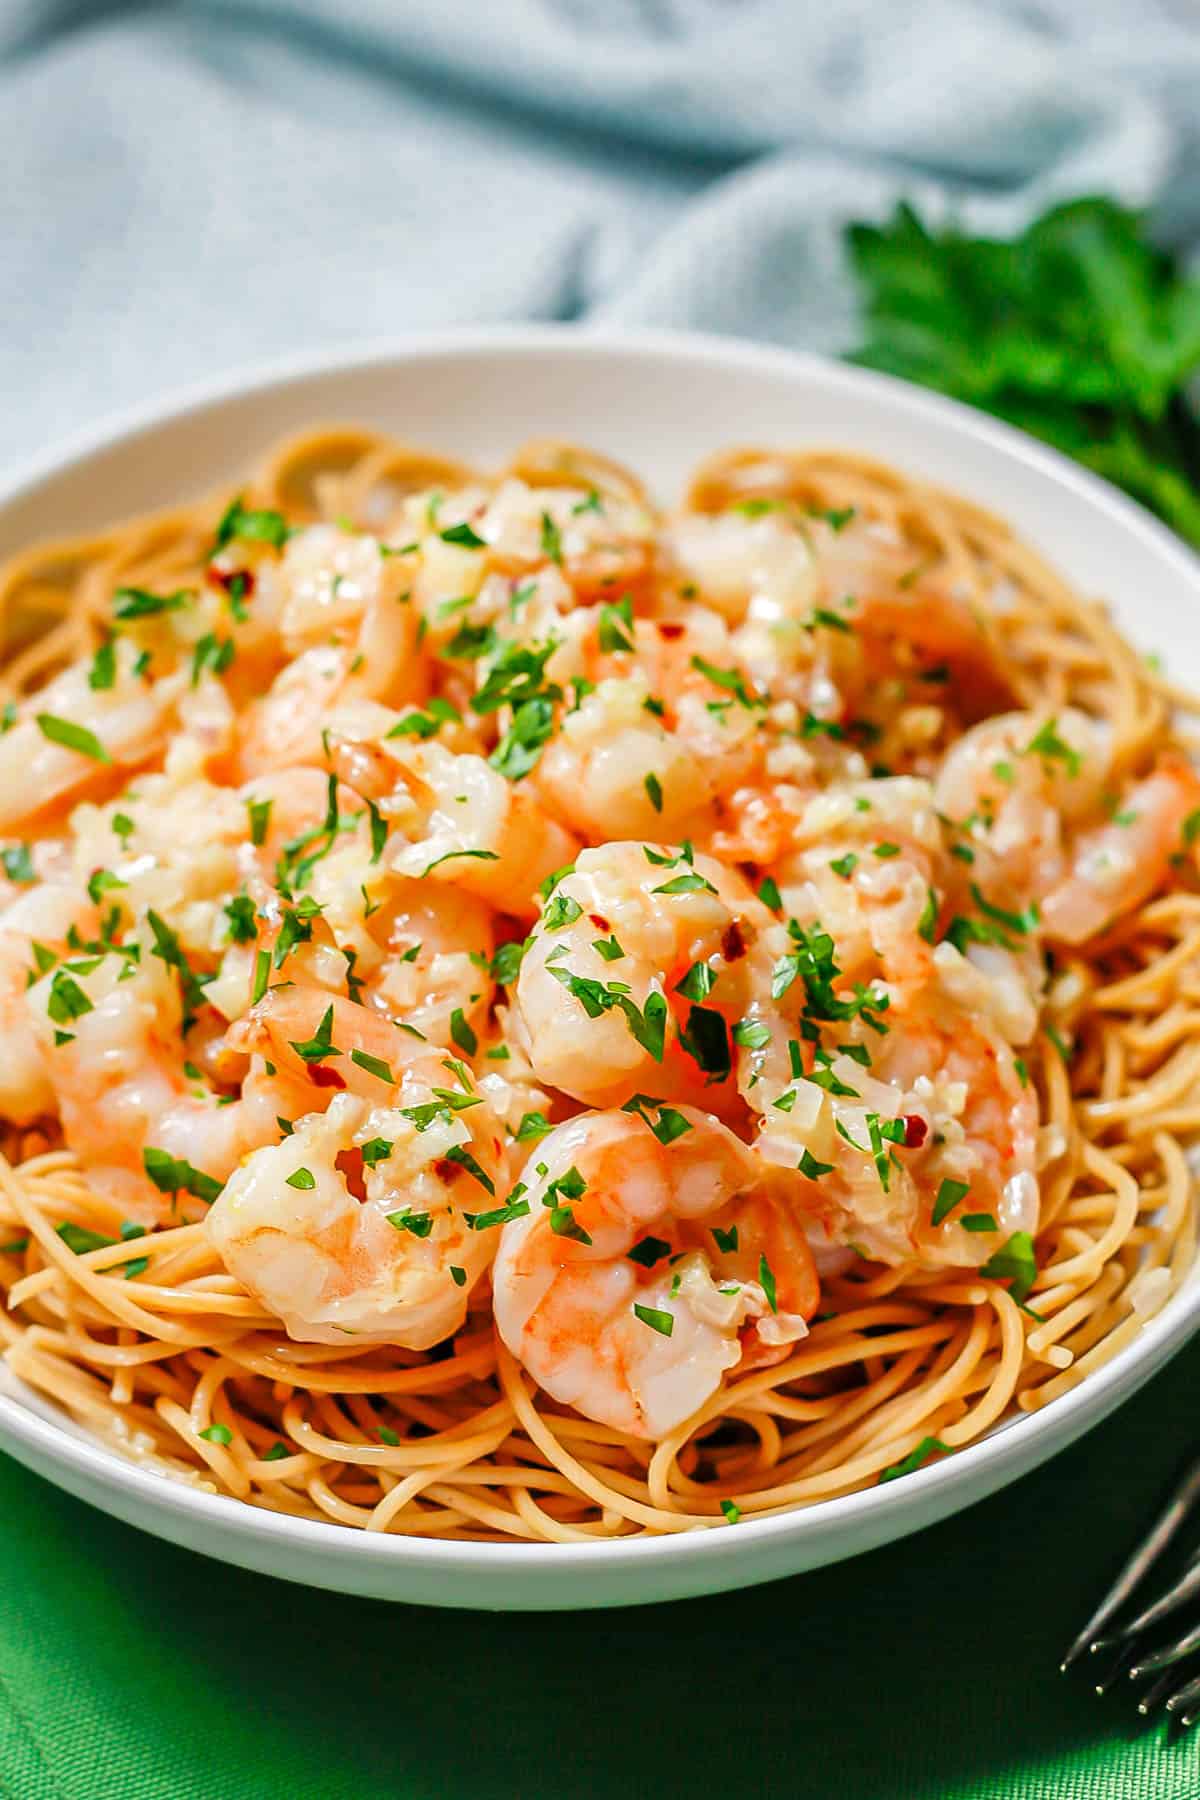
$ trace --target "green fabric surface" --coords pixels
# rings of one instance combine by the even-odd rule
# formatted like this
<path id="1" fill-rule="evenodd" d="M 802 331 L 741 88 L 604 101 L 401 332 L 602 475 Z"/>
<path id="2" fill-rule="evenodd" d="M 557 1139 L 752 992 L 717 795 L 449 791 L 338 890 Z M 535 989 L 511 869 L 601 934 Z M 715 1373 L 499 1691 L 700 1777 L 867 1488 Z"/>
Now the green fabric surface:
<path id="1" fill-rule="evenodd" d="M 1119 1414 L 1050 1465 L 955 1519 L 858 1560 L 758 1589 L 663 1607 L 570 1615 L 486 1615 L 406 1608 L 318 1593 L 238 1572 L 162 1544 L 89 1510 L 0 1457 L 0 1791 L 19 1800 L 359 1800 L 398 1797 L 765 1794 L 860 1800 L 1188 1800 L 1200 1794 L 1200 1737 L 1172 1742 L 1162 1727 L 1140 1730 L 1126 1694 L 1097 1699 L 1084 1678 L 1059 1676 L 1057 1661 L 1195 1438 L 1200 1343 L 1195 1343 Z"/>

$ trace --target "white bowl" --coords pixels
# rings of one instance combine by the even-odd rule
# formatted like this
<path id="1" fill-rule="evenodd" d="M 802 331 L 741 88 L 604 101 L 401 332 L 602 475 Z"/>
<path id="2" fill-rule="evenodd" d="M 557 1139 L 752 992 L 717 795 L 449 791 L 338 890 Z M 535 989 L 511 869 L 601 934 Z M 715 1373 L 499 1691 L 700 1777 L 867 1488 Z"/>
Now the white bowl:
<path id="1" fill-rule="evenodd" d="M 310 358 L 229 380 L 141 410 L 18 471 L 0 486 L 0 558 L 40 537 L 89 528 L 235 480 L 273 439 L 316 421 L 359 421 L 485 464 L 501 461 L 524 437 L 567 436 L 624 459 L 671 496 L 700 457 L 724 445 L 833 443 L 888 459 L 952 487 L 1005 515 L 1083 589 L 1107 596 L 1124 631 L 1147 649 L 1169 648 L 1171 676 L 1200 688 L 1200 564 L 1165 529 L 1116 491 L 1032 441 L 967 409 L 896 381 L 780 350 L 688 335 L 598 333 L 541 327 L 409 340 L 336 358 Z M 377 1535 L 277 1515 L 189 1488 L 124 1461 L 11 1379 L 0 1399 L 0 1444 L 17 1459 L 70 1492 L 143 1529 L 225 1561 L 313 1585 L 387 1599 L 476 1608 L 574 1608 L 648 1602 L 748 1585 L 838 1560 L 903 1536 L 984 1497 L 1068 1445 L 1146 1382 L 1200 1325 L 1200 1266 L 1160 1313 L 1112 1360 L 1047 1410 L 1004 1423 L 987 1438 L 908 1478 L 782 1516 L 681 1536 L 564 1546 L 451 1543 Z"/>

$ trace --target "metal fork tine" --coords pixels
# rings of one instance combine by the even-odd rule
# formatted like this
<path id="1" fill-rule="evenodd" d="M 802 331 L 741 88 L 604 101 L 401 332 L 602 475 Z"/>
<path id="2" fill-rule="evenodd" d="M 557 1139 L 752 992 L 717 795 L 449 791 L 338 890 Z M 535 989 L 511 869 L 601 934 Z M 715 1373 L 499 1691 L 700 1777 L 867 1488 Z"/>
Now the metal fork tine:
<path id="1" fill-rule="evenodd" d="M 1188 1568 L 1179 1582 L 1134 1618 L 1119 1628 L 1109 1638 L 1098 1641 L 1105 1644 L 1124 1641 L 1151 1629 L 1200 1592 L 1200 1560 Z"/>
<path id="2" fill-rule="evenodd" d="M 1143 1656 L 1129 1671 L 1130 1680 L 1138 1680 L 1144 1675 L 1156 1672 L 1178 1662 L 1200 1647 L 1200 1626 L 1196 1626 L 1173 1643 Z"/>
<path id="3" fill-rule="evenodd" d="M 1146 1574 L 1175 1536 L 1200 1494 L 1200 1459 L 1188 1469 L 1150 1533 L 1129 1558 L 1114 1584 L 1068 1650 L 1060 1666 L 1064 1673 L 1086 1650 L 1094 1649 L 1103 1628 L 1131 1596 Z"/>
<path id="4" fill-rule="evenodd" d="M 1200 1703 L 1200 1677 L 1197 1677 L 1170 1697 L 1166 1703 L 1166 1708 L 1173 1718 L 1178 1719 L 1184 1728 L 1189 1728 L 1195 1721 Z"/>
<path id="5" fill-rule="evenodd" d="M 1095 1683 L 1095 1692 L 1099 1695 L 1106 1693 L 1126 1672 L 1136 1654 L 1136 1645 L 1131 1641 L 1120 1643 L 1116 1648 L 1116 1653 L 1106 1672 Z"/>
<path id="6" fill-rule="evenodd" d="M 1177 1673 L 1172 1667 L 1154 1683 L 1139 1700 L 1137 1711 L 1145 1718 L 1171 1694 L 1177 1680 Z"/>

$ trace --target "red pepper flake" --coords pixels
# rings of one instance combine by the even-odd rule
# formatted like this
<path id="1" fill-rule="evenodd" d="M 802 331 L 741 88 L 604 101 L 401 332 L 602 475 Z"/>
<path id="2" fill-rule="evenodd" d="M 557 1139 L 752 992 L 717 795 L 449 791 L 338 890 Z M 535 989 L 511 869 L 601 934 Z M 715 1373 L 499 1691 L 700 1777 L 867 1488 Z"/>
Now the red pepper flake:
<path id="1" fill-rule="evenodd" d="M 605 916 L 595 912 L 587 914 L 590 921 L 597 929 L 608 932 L 611 928 L 608 920 Z"/>
<path id="2" fill-rule="evenodd" d="M 905 1137 L 904 1142 L 906 1148 L 920 1148 L 924 1143 L 928 1134 L 928 1124 L 922 1116 L 913 1114 L 904 1116 Z"/>
<path id="3" fill-rule="evenodd" d="M 255 580 L 253 572 L 247 569 L 230 570 L 225 571 L 210 563 L 206 570 L 206 579 L 211 585 L 227 592 L 231 591 L 235 582 L 240 582 L 240 598 L 247 599 L 254 590 Z"/>
<path id="4" fill-rule="evenodd" d="M 454 1181 L 462 1172 L 462 1165 L 447 1158 L 439 1158 L 434 1165 L 434 1171 L 438 1178 L 448 1183 Z"/>
<path id="5" fill-rule="evenodd" d="M 314 1063 L 308 1065 L 308 1075 L 313 1084 L 320 1087 L 344 1089 L 346 1085 L 345 1081 L 335 1069 Z"/>
<path id="6" fill-rule="evenodd" d="M 735 919 L 728 926 L 722 938 L 721 953 L 726 961 L 732 963 L 742 958 L 746 952 L 746 943 L 739 922 Z"/>
<path id="7" fill-rule="evenodd" d="M 658 622 L 657 629 L 661 637 L 669 641 L 675 640 L 682 636 L 685 630 L 685 625 L 680 622 Z"/>

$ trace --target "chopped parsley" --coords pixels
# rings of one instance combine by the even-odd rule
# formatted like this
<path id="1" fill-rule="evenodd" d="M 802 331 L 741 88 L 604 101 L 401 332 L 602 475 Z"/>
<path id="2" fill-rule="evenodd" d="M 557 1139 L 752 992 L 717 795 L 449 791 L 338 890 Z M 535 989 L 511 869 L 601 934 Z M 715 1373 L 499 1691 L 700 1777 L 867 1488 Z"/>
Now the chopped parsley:
<path id="1" fill-rule="evenodd" d="M 951 1453 L 952 1447 L 932 1436 L 926 1436 L 906 1457 L 884 1469 L 877 1478 L 880 1484 L 914 1473 L 921 1468 L 931 1455 L 945 1455 Z"/>
<path id="2" fill-rule="evenodd" d="M 467 521 L 442 529 L 438 534 L 442 541 L 450 544 L 472 549 L 485 548 L 486 542 Z"/>
<path id="3" fill-rule="evenodd" d="M 462 715 L 451 703 L 435 695 L 427 701 L 423 710 L 415 710 L 405 715 L 385 734 L 387 738 L 411 736 L 424 740 L 434 737 L 444 724 L 461 723 Z"/>
<path id="4" fill-rule="evenodd" d="M 1034 1242 L 1030 1233 L 1021 1231 L 1013 1234 L 979 1271 L 985 1277 L 1010 1281 L 1009 1293 L 1018 1304 L 1024 1303 L 1038 1274 Z"/>
<path id="5" fill-rule="evenodd" d="M 1061 761 L 1065 765 L 1068 775 L 1073 778 L 1079 774 L 1082 762 L 1080 754 L 1064 741 L 1057 729 L 1057 718 L 1050 718 L 1041 727 L 1026 747 L 1026 754 L 1037 754 L 1045 761 Z"/>
<path id="6" fill-rule="evenodd" d="M 644 1268 L 652 1268 L 660 1261 L 671 1253 L 671 1243 L 652 1236 L 646 1236 L 633 1246 L 627 1253 L 627 1259 Z"/>
<path id="7" fill-rule="evenodd" d="M 931 1222 L 934 1226 L 939 1225 L 969 1192 L 969 1183 L 945 1178 L 940 1184 L 932 1209 Z"/>
<path id="8" fill-rule="evenodd" d="M 116 618 L 122 621 L 129 621 L 162 614 L 182 609 L 191 596 L 191 591 L 186 589 L 177 590 L 167 595 L 158 594 L 136 587 L 120 587 L 115 591 L 113 611 Z"/>
<path id="9" fill-rule="evenodd" d="M 248 510 L 243 503 L 243 498 L 239 495 L 232 500 L 218 523 L 214 548 L 218 551 L 234 540 L 265 542 L 278 550 L 292 533 L 281 513 L 268 509 Z"/>
<path id="10" fill-rule="evenodd" d="M 395 1086 L 395 1078 L 388 1064 L 385 1060 L 354 1047 L 349 1054 L 351 1062 L 379 1080 L 391 1086 Z"/>
<path id="11" fill-rule="evenodd" d="M 690 1121 L 676 1109 L 651 1096 L 636 1094 L 622 1105 L 621 1111 L 635 1114 L 643 1120 L 661 1144 L 667 1145 L 675 1141 L 692 1129 Z M 651 1118 L 649 1109 L 658 1109 L 657 1120 Z"/>
<path id="12" fill-rule="evenodd" d="M 598 610 L 597 625 L 597 641 L 602 653 L 632 652 L 634 648 L 632 633 L 633 621 L 632 599 L 628 594 L 615 603 L 601 605 Z"/>
<path id="13" fill-rule="evenodd" d="M 645 1306 L 635 1302 L 633 1306 L 634 1315 L 643 1323 L 659 1334 L 669 1338 L 673 1334 L 674 1317 L 670 1312 Z"/>
<path id="14" fill-rule="evenodd" d="M 17 884 L 26 885 L 35 883 L 37 878 L 32 861 L 29 844 L 21 843 L 15 846 L 5 847 L 0 855 L 4 870 L 9 880 Z"/>
<path id="15" fill-rule="evenodd" d="M 42 711 L 36 715 L 36 722 L 42 734 L 47 740 L 84 755 L 100 763 L 109 764 L 112 759 L 95 734 L 88 729 L 73 722 Z"/>
<path id="16" fill-rule="evenodd" d="M 197 1169 L 185 1159 L 173 1157 L 164 1149 L 151 1146 L 143 1149 L 142 1158 L 145 1173 L 160 1191 L 172 1195 L 185 1191 L 207 1204 L 212 1204 L 220 1194 L 223 1183 Z"/>
<path id="17" fill-rule="evenodd" d="M 552 517 L 546 510 L 541 513 L 541 530 L 540 541 L 542 553 L 552 562 L 562 565 L 563 555 L 560 529 Z"/>

